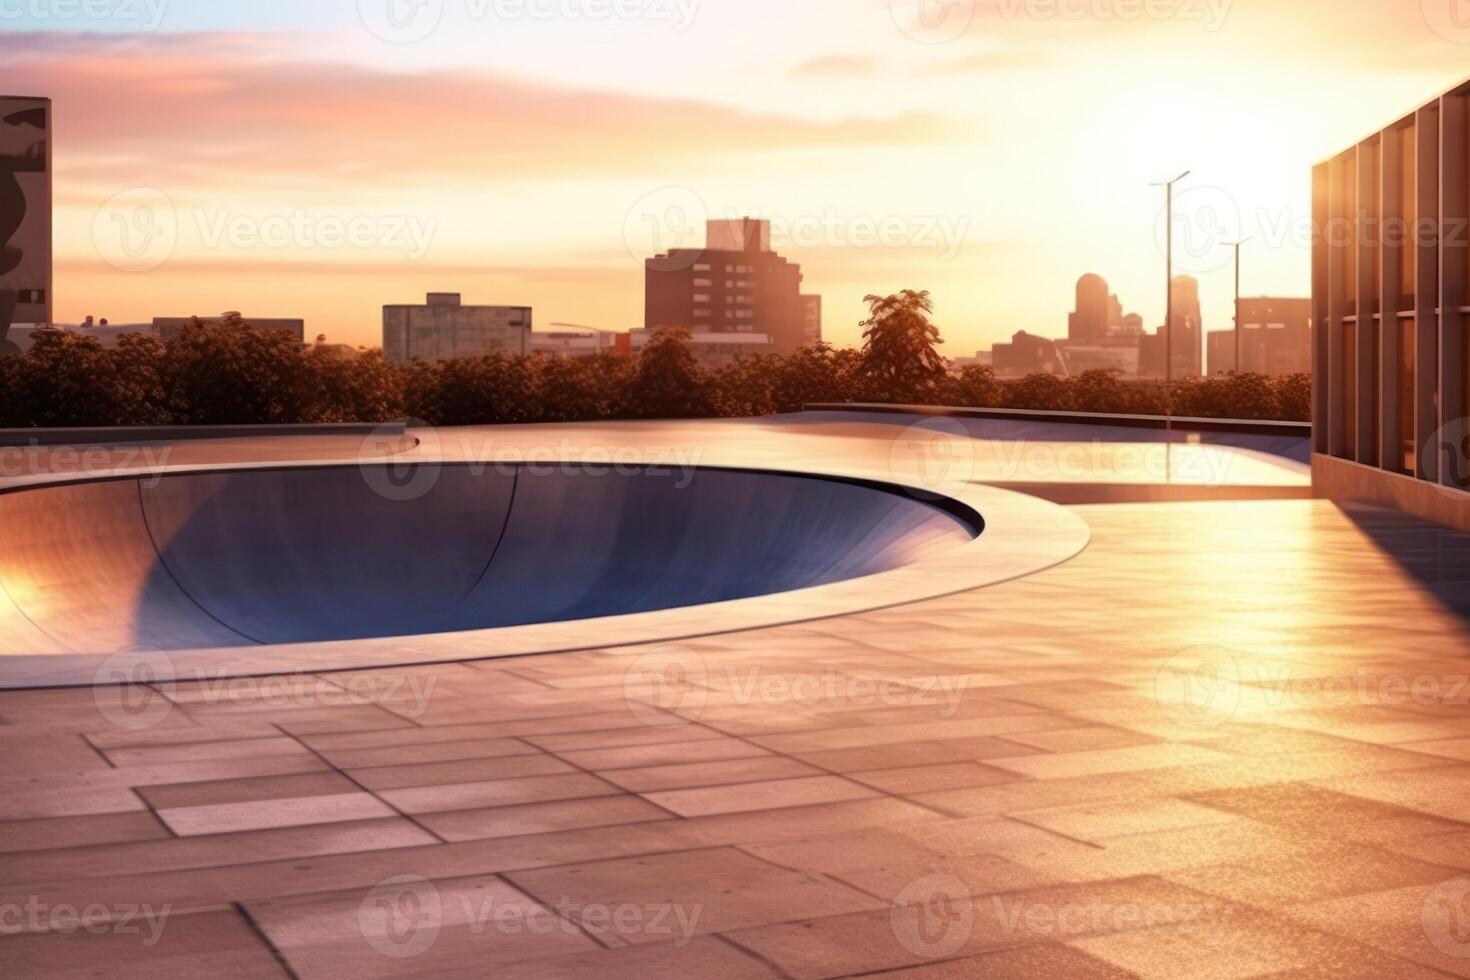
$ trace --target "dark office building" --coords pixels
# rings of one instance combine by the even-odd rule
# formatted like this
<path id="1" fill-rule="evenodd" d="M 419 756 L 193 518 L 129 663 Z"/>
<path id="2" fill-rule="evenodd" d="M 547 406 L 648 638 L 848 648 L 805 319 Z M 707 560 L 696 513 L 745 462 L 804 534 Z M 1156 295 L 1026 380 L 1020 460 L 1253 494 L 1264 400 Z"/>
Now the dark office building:
<path id="1" fill-rule="evenodd" d="M 770 250 L 770 222 L 751 219 L 707 222 L 707 246 L 703 249 L 680 249 L 647 260 L 645 267 L 645 328 L 680 325 L 695 333 L 751 333 L 768 335 L 775 353 L 788 354 L 807 343 L 810 307 L 801 292 L 802 275 L 799 267 Z"/>

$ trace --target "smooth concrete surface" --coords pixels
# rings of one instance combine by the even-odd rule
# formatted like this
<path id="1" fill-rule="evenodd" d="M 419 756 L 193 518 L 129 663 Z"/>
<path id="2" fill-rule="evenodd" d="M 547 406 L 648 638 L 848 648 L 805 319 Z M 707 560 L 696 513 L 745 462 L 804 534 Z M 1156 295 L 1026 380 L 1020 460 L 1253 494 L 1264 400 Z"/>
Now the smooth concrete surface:
<path id="1" fill-rule="evenodd" d="M 17 688 L 89 683 L 120 659 L 167 677 L 252 675 L 311 665 L 322 670 L 582 649 L 593 644 L 667 641 L 881 608 L 1024 576 L 1073 557 L 1087 545 L 1088 528 L 1072 514 L 1045 501 L 976 483 L 969 465 L 951 466 L 952 441 L 943 438 L 937 457 L 929 432 L 884 438 L 815 426 L 803 436 L 784 425 L 714 422 L 414 430 L 421 444 L 392 455 L 445 487 L 443 508 L 395 498 L 400 490 L 382 480 L 383 445 L 242 439 L 236 460 L 225 462 L 221 444 L 173 446 L 167 461 L 117 455 L 94 465 L 36 466 L 8 481 L 0 506 L 16 508 L 7 524 L 37 528 L 20 534 L 0 578 L 8 593 L 3 685 Z M 619 472 L 651 466 L 699 486 L 618 495 L 623 477 L 535 478 L 508 504 L 511 486 L 465 482 L 455 471 L 560 473 L 585 466 Z M 733 467 L 784 474 L 793 489 L 823 476 L 824 494 L 774 493 L 714 471 Z M 984 518 L 985 533 L 975 539 L 930 504 L 948 499 Z M 337 470 L 295 490 L 280 465 Z M 891 485 L 900 495 L 835 483 L 831 479 Z M 407 554 L 403 567 L 384 568 L 381 553 Z M 676 591 L 684 604 L 661 608 Z M 192 462 L 209 459 L 207 477 Z"/>
<path id="2" fill-rule="evenodd" d="M 553 655 L 327 673 L 306 669 L 255 679 L 0 692 L 0 900 L 0 976 L 281 979 L 492 977 L 510 980 L 962 980 L 1417 980 L 1470 975 L 1462 913 L 1470 892 L 1469 537 L 1390 512 L 1313 500 L 1089 506 L 1069 511 L 1093 528 L 1093 543 L 1073 560 L 1011 582 L 880 610 L 650 646 L 604 645 Z M 718 426 L 723 441 L 831 463 L 818 437 Z M 843 459 L 890 453 L 882 441 L 847 440 Z"/>
<path id="3" fill-rule="evenodd" d="M 1218 432 L 1263 435 L 1305 439 L 1311 439 L 1312 426 L 1310 422 L 1302 422 L 1157 415 L 946 406 L 848 402 L 844 403 L 813 403 L 806 406 L 809 412 L 841 412 L 927 416 L 1014 421 L 1029 423 L 1060 424 L 1190 432 Z"/>
<path id="4" fill-rule="evenodd" d="M 402 423 L 365 424 L 361 423 L 310 423 L 306 424 L 194 426 L 186 425 L 97 427 L 93 428 L 0 428 L 0 446 L 114 445 L 147 442 L 175 442 L 189 440 L 212 440 L 269 437 L 312 436 L 320 437 L 343 436 L 363 437 L 371 435 L 405 434 L 406 426 Z"/>
<path id="5" fill-rule="evenodd" d="M 973 540 L 980 527 L 899 491 L 818 478 L 721 470 L 603 472 L 573 465 L 547 472 L 520 467 L 475 468 L 463 464 L 436 468 L 420 488 L 409 474 L 396 486 L 386 466 L 242 471 L 108 481 L 20 491 L 0 496 L 0 586 L 27 621 L 64 650 L 108 654 L 135 645 L 164 649 L 310 642 L 439 633 L 626 614 L 776 593 L 878 574 Z"/>

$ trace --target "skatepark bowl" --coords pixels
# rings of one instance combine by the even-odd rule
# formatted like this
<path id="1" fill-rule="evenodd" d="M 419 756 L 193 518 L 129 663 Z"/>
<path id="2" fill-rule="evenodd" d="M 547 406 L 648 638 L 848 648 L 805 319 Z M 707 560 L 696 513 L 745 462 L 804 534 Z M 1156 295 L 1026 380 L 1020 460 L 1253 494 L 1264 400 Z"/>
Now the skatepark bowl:
<path id="1" fill-rule="evenodd" d="M 81 653 L 107 653 L 137 647 L 176 650 L 396 637 L 614 616 L 775 594 L 882 573 L 975 540 L 984 522 L 970 507 L 947 498 L 924 499 L 897 486 L 829 477 L 715 468 L 665 469 L 432 464 L 413 469 L 371 465 L 232 470 L 114 478 L 19 490 L 0 496 L 0 610 L 0 646 L 13 651 L 44 646 Z"/>

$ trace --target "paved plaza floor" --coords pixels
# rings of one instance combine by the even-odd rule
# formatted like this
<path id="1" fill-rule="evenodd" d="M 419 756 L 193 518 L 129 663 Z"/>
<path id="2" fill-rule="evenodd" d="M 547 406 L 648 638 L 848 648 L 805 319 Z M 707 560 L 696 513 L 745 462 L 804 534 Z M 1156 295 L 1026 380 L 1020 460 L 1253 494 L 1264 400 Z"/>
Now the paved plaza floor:
<path id="1" fill-rule="evenodd" d="M 1470 537 L 1385 511 L 1300 498 L 1092 504 L 1068 508 L 1091 527 L 1091 545 L 1066 563 L 1010 582 L 877 611 L 658 644 L 424 666 L 111 687 L 0 692 L 0 976 L 636 978 L 640 977 L 1359 978 L 1470 976 Z"/>

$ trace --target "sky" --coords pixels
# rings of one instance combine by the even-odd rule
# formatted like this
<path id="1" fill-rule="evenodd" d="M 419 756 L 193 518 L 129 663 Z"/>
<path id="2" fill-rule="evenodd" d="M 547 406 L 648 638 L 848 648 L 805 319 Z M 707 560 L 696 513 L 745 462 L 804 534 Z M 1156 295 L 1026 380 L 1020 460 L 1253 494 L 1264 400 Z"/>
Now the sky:
<path id="1" fill-rule="evenodd" d="M 1177 189 L 1176 271 L 1201 278 L 1206 329 L 1229 328 L 1234 281 L 1228 241 L 1244 236 L 1242 286 L 1248 296 L 1309 294 L 1310 167 L 1470 76 L 1470 2 L 1458 0 L 538 0 L 0 0 L 0 93 L 54 99 L 56 318 L 75 322 L 87 314 L 128 322 L 237 309 L 258 317 L 299 317 L 335 342 L 378 345 L 382 305 L 419 302 L 428 291 L 461 292 L 466 303 L 532 305 L 538 330 L 560 322 L 620 330 L 642 325 L 643 259 L 661 249 L 702 245 L 704 219 L 749 215 L 772 220 L 775 248 L 804 268 L 804 291 L 824 296 L 824 335 L 837 345 L 858 344 L 865 294 L 929 289 L 949 356 L 967 356 L 1019 330 L 1064 337 L 1076 279 L 1097 272 L 1152 329 L 1164 319 L 1163 181 L 1190 170 Z"/>

